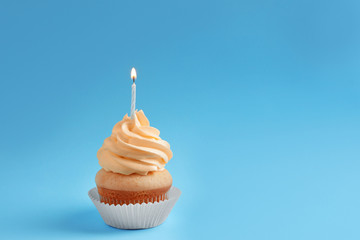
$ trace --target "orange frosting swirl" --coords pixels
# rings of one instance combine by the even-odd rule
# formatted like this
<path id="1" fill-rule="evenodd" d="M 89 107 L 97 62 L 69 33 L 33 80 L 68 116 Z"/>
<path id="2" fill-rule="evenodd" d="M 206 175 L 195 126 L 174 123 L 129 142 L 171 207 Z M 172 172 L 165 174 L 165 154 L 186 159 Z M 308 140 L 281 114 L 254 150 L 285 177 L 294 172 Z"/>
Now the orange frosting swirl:
<path id="1" fill-rule="evenodd" d="M 151 127 L 147 118 L 142 110 L 135 112 L 134 118 L 132 119 L 126 114 L 123 119 L 114 126 L 111 136 L 105 139 L 102 147 L 98 151 L 97 155 L 100 165 L 107 171 L 128 175 L 135 173 L 142 175 L 147 175 L 148 172 L 155 171 L 162 171 L 165 165 L 172 157 L 172 152 L 169 143 L 159 137 L 160 132 L 155 128 Z"/>

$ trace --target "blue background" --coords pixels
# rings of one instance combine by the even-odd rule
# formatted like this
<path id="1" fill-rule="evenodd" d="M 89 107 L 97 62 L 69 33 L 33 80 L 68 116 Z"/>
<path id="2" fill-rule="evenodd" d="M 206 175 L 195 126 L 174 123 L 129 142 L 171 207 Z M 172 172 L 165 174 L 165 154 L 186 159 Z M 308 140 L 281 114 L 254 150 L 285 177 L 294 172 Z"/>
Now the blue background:
<path id="1" fill-rule="evenodd" d="M 327 1 L 323 0 L 275 1 L 185 1 L 0 1 L 0 95 L 1 117 L 0 131 L 1 189 L 0 238 L 5 239 L 217 239 L 360 239 L 360 112 L 360 1 Z M 86 193 L 95 186 L 94 177 L 99 168 L 96 153 L 113 127 L 130 109 L 131 81 L 129 75 L 132 66 L 137 67 L 137 108 L 144 110 L 152 125 L 160 129 L 162 138 L 170 142 L 175 157 L 166 166 L 173 176 L 174 184 L 184 192 L 166 222 L 157 228 L 137 231 L 118 230 L 105 225 Z"/>

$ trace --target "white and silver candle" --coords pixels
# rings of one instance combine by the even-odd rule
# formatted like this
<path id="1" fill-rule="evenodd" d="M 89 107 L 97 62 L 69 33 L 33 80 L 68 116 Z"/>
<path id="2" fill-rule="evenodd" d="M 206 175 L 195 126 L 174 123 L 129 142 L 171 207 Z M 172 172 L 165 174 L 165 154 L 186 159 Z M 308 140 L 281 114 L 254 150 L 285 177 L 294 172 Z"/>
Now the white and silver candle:
<path id="1" fill-rule="evenodd" d="M 135 81 L 137 77 L 137 74 L 135 68 L 132 68 L 131 71 L 131 77 L 133 81 L 132 87 L 131 102 L 131 115 L 130 115 L 133 120 L 135 114 L 136 100 L 136 86 Z"/>

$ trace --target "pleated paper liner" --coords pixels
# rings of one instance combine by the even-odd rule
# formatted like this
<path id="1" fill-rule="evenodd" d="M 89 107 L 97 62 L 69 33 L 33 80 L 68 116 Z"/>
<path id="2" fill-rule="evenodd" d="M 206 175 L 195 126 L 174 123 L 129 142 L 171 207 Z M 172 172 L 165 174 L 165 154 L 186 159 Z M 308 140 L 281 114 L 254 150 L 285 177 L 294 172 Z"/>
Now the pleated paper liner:
<path id="1" fill-rule="evenodd" d="M 163 223 L 166 219 L 182 192 L 177 187 L 172 187 L 167 193 L 167 199 L 158 202 L 137 204 L 111 205 L 100 202 L 100 198 L 96 187 L 89 191 L 88 194 L 90 198 L 98 210 L 105 223 L 111 226 L 116 228 L 127 229 L 142 229 L 155 227 Z"/>

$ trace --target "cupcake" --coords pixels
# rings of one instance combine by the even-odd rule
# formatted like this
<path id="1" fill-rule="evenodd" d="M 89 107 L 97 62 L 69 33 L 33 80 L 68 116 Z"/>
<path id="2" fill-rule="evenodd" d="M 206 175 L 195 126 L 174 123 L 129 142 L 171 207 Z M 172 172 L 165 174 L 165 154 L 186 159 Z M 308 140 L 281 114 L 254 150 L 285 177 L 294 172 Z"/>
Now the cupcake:
<path id="1" fill-rule="evenodd" d="M 100 200 L 100 202 L 111 205 L 123 205 L 161 202 L 168 199 L 168 193 L 172 185 L 172 178 L 169 172 L 164 168 L 167 162 L 172 158 L 172 152 L 169 143 L 159 137 L 160 132 L 155 128 L 150 126 L 149 122 L 142 110 L 135 112 L 133 119 L 126 114 L 123 119 L 114 126 L 111 136 L 106 138 L 102 146 L 98 151 L 97 155 L 101 168 L 97 173 L 95 179 Z"/>

